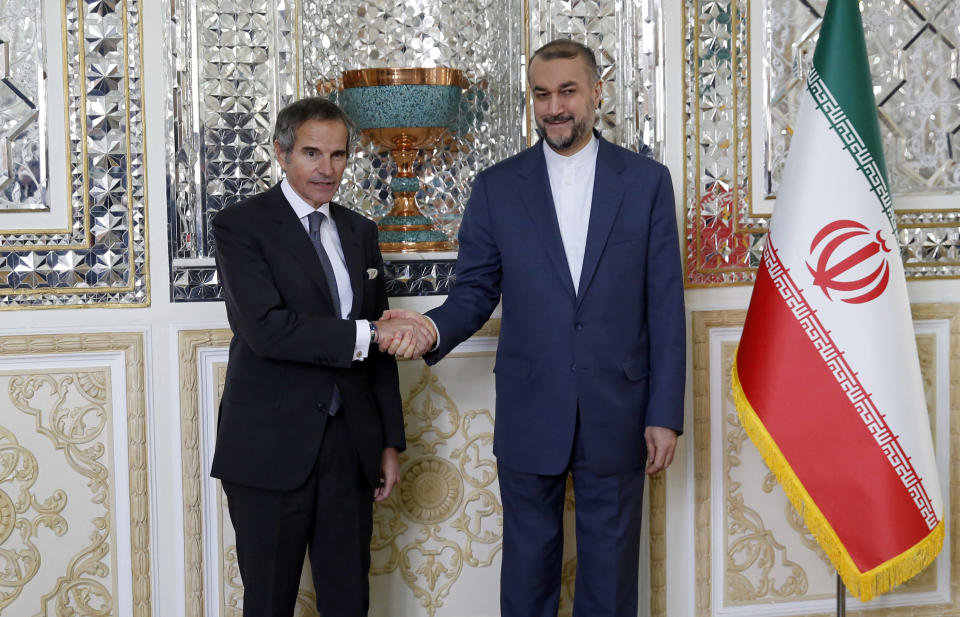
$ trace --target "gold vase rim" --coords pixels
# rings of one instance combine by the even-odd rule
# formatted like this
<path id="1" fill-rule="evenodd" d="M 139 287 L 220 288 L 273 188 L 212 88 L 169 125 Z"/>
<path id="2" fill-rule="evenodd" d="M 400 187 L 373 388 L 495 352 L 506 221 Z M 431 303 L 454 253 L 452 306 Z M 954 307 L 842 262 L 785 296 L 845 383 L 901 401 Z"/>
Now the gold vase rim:
<path id="1" fill-rule="evenodd" d="M 465 89 L 470 85 L 461 70 L 449 67 L 420 68 L 416 67 L 396 67 L 392 68 L 372 68 L 343 71 L 343 88 L 379 86 L 412 85 L 428 85 L 457 86 Z"/>

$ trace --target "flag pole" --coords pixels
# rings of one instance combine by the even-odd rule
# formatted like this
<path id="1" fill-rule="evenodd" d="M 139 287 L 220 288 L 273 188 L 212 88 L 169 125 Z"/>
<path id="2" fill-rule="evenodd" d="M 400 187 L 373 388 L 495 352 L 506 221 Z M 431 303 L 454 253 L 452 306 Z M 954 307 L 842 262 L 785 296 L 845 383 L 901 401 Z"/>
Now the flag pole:
<path id="1" fill-rule="evenodd" d="M 846 590 L 843 582 L 838 572 L 836 577 L 837 609 L 836 613 L 837 617 L 845 617 L 846 613 L 845 608 Z"/>

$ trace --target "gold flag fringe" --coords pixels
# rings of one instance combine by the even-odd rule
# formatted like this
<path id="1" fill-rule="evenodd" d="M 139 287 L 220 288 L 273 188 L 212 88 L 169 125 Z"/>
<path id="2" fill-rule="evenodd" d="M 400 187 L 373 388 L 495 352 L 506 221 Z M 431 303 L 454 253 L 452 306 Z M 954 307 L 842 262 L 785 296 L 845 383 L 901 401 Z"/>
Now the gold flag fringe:
<path id="1" fill-rule="evenodd" d="M 934 561 L 941 549 L 944 538 L 944 522 L 942 518 L 931 532 L 917 544 L 895 557 L 866 572 L 860 572 L 834 530 L 796 475 L 792 468 L 754 410 L 740 384 L 735 355 L 731 377 L 732 389 L 741 424 L 784 490 L 790 501 L 803 518 L 808 529 L 816 539 L 831 561 L 850 593 L 866 603 L 876 595 L 885 593 L 921 572 Z"/>

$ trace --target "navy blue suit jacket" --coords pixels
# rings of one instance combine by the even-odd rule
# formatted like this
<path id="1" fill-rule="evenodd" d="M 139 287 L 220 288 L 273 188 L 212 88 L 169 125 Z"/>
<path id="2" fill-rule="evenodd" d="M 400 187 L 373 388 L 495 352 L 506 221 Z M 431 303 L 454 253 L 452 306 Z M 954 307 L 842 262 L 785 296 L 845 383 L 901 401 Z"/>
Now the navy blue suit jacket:
<path id="1" fill-rule="evenodd" d="M 496 361 L 496 407 L 494 451 L 500 465 L 517 471 L 549 475 L 561 473 L 569 463 L 579 407 L 586 458 L 594 473 L 615 474 L 642 468 L 646 456 L 644 427 L 660 426 L 682 431 L 685 372 L 685 323 L 682 276 L 672 184 L 668 170 L 659 163 L 600 139 L 592 203 L 579 294 L 574 286 L 564 252 L 541 143 L 478 174 L 462 221 L 456 283 L 443 305 L 427 313 L 436 323 L 440 337 L 438 349 L 425 357 L 429 364 L 437 361 L 481 327 L 502 299 L 502 318 Z"/>

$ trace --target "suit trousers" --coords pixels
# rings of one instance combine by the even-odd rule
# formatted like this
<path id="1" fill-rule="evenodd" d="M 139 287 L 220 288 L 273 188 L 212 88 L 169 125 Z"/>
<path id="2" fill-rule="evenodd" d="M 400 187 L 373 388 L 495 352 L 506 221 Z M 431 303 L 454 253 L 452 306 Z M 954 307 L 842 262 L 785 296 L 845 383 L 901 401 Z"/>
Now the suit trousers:
<path id="1" fill-rule="evenodd" d="M 293 617 L 305 554 L 309 554 L 320 617 L 361 617 L 367 614 L 369 603 L 369 574 L 373 489 L 362 473 L 358 454 L 352 445 L 342 413 L 327 417 L 320 450 L 314 467 L 304 484 L 293 491 L 273 491 L 254 488 L 230 482 L 221 482 L 227 497 L 230 516 L 236 532 L 239 569 L 244 586 L 243 617 Z"/>
<path id="2" fill-rule="evenodd" d="M 644 474 L 642 469 L 621 474 L 600 476 L 591 472 L 582 444 L 579 411 L 571 459 L 567 469 L 559 475 L 531 474 L 500 468 L 499 479 L 504 515 L 504 533 L 501 578 L 501 617 L 557 617 L 560 596 L 563 544 L 563 509 L 567 474 L 572 475 L 575 501 L 577 567 L 573 611 L 574 617 L 636 617 L 638 608 L 639 556 Z"/>

